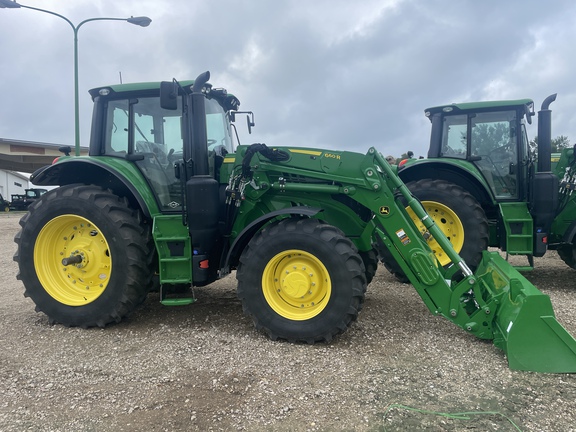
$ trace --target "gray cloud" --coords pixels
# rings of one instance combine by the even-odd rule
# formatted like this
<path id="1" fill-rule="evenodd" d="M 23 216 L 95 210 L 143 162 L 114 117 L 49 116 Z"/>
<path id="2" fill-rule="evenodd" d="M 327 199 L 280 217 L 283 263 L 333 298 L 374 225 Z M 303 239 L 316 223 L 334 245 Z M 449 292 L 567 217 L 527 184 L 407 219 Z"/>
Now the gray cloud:
<path id="1" fill-rule="evenodd" d="M 64 2 L 32 0 L 21 3 L 57 11 L 77 23 L 89 17 L 147 15 L 154 20 L 147 29 L 114 22 L 89 23 L 79 31 L 82 140 L 87 144 L 91 105 L 87 89 L 118 82 L 121 71 L 124 82 L 193 78 L 203 70 L 211 70 L 213 85 L 226 87 L 240 98 L 243 109 L 255 111 L 257 126 L 252 136 L 242 135 L 244 142 L 262 141 L 270 144 L 333 148 L 364 152 L 373 145 L 386 154 L 399 155 L 409 149 L 425 156 L 430 126 L 422 113 L 428 106 L 459 101 L 532 97 L 538 106 L 549 93 L 560 93 L 553 107 L 553 135 L 566 135 L 576 144 L 576 92 L 572 76 L 572 47 L 576 39 L 576 4 L 567 0 L 544 4 L 537 1 L 485 2 L 436 0 L 426 1 L 313 1 L 219 0 L 190 2 L 185 0 L 101 2 L 81 0 Z M 3 72 L 0 82 L 0 136 L 17 139 L 69 143 L 73 141 L 72 31 L 62 20 L 36 11 L 0 9 L 0 58 Z M 529 132 L 536 135 L 535 126 Z"/>

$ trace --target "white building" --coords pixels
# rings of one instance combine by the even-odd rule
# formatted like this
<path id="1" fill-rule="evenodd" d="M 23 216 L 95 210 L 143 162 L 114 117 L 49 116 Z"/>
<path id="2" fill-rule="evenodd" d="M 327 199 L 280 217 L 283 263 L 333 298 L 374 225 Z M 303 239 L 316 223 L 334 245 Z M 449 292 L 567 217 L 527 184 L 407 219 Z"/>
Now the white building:
<path id="1" fill-rule="evenodd" d="M 11 201 L 11 195 L 18 194 L 24 194 L 26 188 L 29 188 L 29 176 L 27 175 L 12 171 L 0 170 L 0 193 L 4 198 L 6 200 Z"/>

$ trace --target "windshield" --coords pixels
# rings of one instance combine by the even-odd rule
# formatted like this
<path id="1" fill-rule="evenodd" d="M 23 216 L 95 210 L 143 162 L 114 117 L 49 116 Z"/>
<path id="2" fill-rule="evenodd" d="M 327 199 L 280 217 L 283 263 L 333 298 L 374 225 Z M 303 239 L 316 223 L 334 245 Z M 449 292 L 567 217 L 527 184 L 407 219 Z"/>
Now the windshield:
<path id="1" fill-rule="evenodd" d="M 167 153 L 183 153 L 182 104 L 179 98 L 177 110 L 168 110 L 161 108 L 158 97 L 142 97 L 137 99 L 112 100 L 108 104 L 105 140 L 105 154 L 114 156 L 125 155 L 129 148 L 128 134 L 129 128 L 129 102 L 133 104 L 134 118 L 134 139 L 132 144 L 135 152 L 145 152 L 150 151 Z M 208 145 L 209 150 L 213 150 L 220 145 L 224 146 L 229 153 L 233 151 L 229 124 L 223 109 L 216 100 L 206 99 L 206 118 Z"/>

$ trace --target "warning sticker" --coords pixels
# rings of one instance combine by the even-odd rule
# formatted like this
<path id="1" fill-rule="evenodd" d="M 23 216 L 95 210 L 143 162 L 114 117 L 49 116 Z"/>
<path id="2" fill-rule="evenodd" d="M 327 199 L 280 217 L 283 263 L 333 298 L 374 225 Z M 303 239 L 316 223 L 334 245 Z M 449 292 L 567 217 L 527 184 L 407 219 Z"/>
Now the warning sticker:
<path id="1" fill-rule="evenodd" d="M 399 229 L 401 230 L 396 231 L 396 234 L 402 243 L 404 245 L 408 245 L 411 241 L 403 229 Z"/>

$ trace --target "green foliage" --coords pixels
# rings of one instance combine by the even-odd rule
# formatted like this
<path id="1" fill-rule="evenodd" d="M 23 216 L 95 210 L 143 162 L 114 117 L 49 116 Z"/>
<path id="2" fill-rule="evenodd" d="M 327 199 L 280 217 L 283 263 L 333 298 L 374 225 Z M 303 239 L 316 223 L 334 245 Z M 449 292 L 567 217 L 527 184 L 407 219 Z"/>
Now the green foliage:
<path id="1" fill-rule="evenodd" d="M 407 159 L 411 159 L 413 156 L 414 155 L 412 151 L 409 150 L 401 155 L 400 160 Z"/>
<path id="2" fill-rule="evenodd" d="M 563 148 L 567 148 L 571 146 L 569 138 L 563 135 L 561 135 L 551 140 L 551 152 L 554 153 L 561 152 Z M 532 139 L 529 144 L 531 152 L 537 152 L 538 138 L 537 136 Z"/>
<path id="3" fill-rule="evenodd" d="M 491 123 L 477 123 L 472 130 L 472 141 L 475 153 L 482 154 L 486 154 L 495 149 L 509 144 L 510 140 L 510 127 L 508 122 L 495 122 Z"/>

